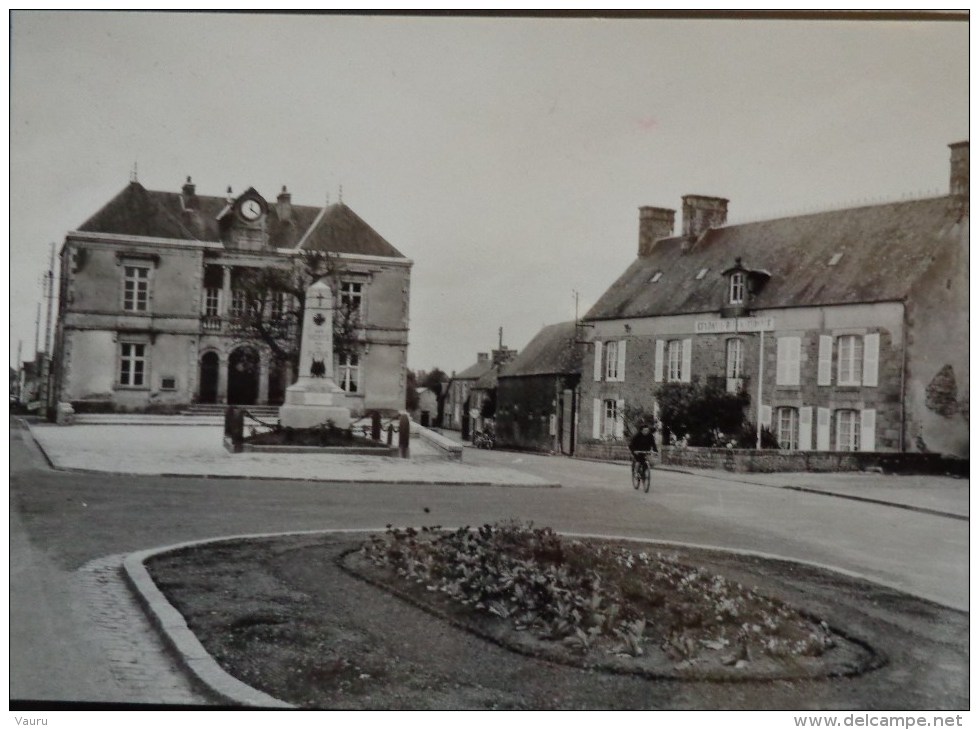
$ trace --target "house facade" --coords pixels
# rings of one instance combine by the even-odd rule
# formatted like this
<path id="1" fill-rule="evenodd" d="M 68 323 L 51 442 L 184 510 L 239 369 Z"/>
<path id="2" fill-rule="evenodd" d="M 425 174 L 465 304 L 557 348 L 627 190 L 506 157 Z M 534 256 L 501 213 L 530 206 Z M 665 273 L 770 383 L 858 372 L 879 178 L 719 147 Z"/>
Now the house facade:
<path id="1" fill-rule="evenodd" d="M 727 199 L 690 195 L 683 197 L 682 235 L 674 235 L 675 210 L 647 207 L 640 209 L 638 257 L 586 315 L 592 345 L 581 387 L 578 453 L 624 453 L 625 414 L 635 407 L 656 414 L 658 390 L 666 383 L 702 383 L 750 395 L 749 420 L 770 429 L 783 449 L 801 451 L 931 452 L 957 456 L 968 455 L 969 372 L 968 367 L 968 141 L 951 145 L 951 182 L 949 195 L 737 225 L 726 225 Z"/>
<path id="2" fill-rule="evenodd" d="M 583 348 L 579 341 L 579 327 L 572 321 L 546 326 L 523 348 L 518 356 L 500 371 L 497 381 L 495 432 L 497 445 L 513 448 L 570 455 L 574 452 L 576 393 L 580 378 Z"/>
<path id="3" fill-rule="evenodd" d="M 356 353 L 340 356 L 334 370 L 338 384 L 354 396 L 357 410 L 375 409 L 397 411 L 405 400 L 411 262 L 343 203 L 321 207 L 294 205 L 285 186 L 273 202 L 251 188 L 238 195 L 202 196 L 188 177 L 180 192 L 151 191 L 134 181 L 77 229 L 68 233 L 61 251 L 60 298 L 55 360 L 57 400 L 73 402 L 77 409 L 168 410 L 194 403 L 279 404 L 295 375 L 260 339 L 244 337 L 234 324 L 245 303 L 243 288 L 249 272 L 268 267 L 289 267 L 303 251 L 329 251 L 338 266 L 336 297 L 357 310 Z M 285 295 L 268 303 L 270 314 L 287 311 L 296 303 Z"/>

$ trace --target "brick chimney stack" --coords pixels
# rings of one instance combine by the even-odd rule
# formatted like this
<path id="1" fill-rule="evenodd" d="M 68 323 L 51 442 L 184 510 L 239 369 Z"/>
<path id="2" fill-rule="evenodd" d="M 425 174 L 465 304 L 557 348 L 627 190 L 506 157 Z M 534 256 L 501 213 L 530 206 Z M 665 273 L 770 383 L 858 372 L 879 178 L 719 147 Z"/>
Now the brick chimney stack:
<path id="1" fill-rule="evenodd" d="M 291 220 L 292 216 L 291 195 L 287 190 L 286 186 L 283 184 L 282 189 L 277 198 L 277 215 L 280 221 L 286 221 Z"/>
<path id="2" fill-rule="evenodd" d="M 186 209 L 199 209 L 199 201 L 196 195 L 196 186 L 192 181 L 191 176 L 187 176 L 186 181 L 182 187 L 183 204 Z"/>
<path id="3" fill-rule="evenodd" d="M 489 353 L 478 353 L 477 356 L 477 362 L 480 363 L 489 361 Z"/>
<path id="4" fill-rule="evenodd" d="M 640 214 L 638 256 L 646 256 L 650 254 L 656 241 L 673 236 L 676 211 L 671 209 L 644 206 L 639 208 Z"/>
<path id="5" fill-rule="evenodd" d="M 711 227 L 720 227 L 726 224 L 728 199 L 696 195 L 686 195 L 682 197 L 683 205 L 683 236 L 692 239 L 698 237 Z"/>
<path id="6" fill-rule="evenodd" d="M 950 195 L 965 198 L 969 198 L 969 140 L 950 144 L 951 153 L 950 170 Z"/>

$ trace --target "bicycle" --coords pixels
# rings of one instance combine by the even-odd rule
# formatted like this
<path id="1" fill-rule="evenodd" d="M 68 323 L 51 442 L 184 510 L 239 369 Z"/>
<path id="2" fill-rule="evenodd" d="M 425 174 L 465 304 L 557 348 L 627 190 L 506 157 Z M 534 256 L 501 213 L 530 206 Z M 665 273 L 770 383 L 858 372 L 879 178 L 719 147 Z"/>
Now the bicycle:
<path id="1" fill-rule="evenodd" d="M 651 477 L 651 468 L 648 462 L 648 459 L 652 452 L 636 452 L 632 465 L 632 484 L 637 491 L 642 484 L 645 493 L 649 492 Z M 641 454 L 643 458 L 639 458 Z"/>

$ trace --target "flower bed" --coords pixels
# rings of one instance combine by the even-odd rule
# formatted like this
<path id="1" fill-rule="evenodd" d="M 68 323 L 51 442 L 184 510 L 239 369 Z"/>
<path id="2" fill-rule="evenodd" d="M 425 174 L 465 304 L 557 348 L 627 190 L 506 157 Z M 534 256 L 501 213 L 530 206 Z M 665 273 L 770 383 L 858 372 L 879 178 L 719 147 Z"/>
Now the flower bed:
<path id="1" fill-rule="evenodd" d="M 667 555 L 633 551 L 617 545 L 563 539 L 552 530 L 509 523 L 446 532 L 436 528 L 389 530 L 382 536 L 374 536 L 360 549 L 362 559 L 381 575 L 398 581 L 415 601 L 474 620 L 478 631 L 520 651 L 620 671 L 632 671 L 658 676 L 738 677 L 807 677 L 860 672 L 871 665 L 873 653 L 835 633 L 825 622 L 720 576 L 683 564 Z"/>

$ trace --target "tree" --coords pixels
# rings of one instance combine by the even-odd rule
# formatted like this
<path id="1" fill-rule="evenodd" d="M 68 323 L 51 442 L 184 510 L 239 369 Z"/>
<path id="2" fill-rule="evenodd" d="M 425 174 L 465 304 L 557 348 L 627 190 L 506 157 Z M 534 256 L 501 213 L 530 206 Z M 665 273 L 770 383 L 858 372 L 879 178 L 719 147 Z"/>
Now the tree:
<path id="1" fill-rule="evenodd" d="M 334 293 L 334 324 L 333 345 L 335 354 L 344 357 L 359 353 L 361 345 L 360 300 L 341 295 L 340 281 L 345 268 L 337 255 L 329 252 L 304 250 L 297 255 L 282 258 L 264 267 L 239 269 L 233 285 L 234 298 L 229 316 L 235 336 L 243 342 L 260 342 L 268 347 L 277 361 L 290 365 L 294 373 L 298 371 L 306 291 L 316 280 L 327 279 Z"/>
<path id="2" fill-rule="evenodd" d="M 406 402 L 405 407 L 407 411 L 411 412 L 417 410 L 419 405 L 418 386 L 418 378 L 416 373 L 412 370 L 408 370 L 406 380 Z"/>

